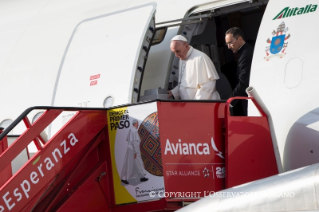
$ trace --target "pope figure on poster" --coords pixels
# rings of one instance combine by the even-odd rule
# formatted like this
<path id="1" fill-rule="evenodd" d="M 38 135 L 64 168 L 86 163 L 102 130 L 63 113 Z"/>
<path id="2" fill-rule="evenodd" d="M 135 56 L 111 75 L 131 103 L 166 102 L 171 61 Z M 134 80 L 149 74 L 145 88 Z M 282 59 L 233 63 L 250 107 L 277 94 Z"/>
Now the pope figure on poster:
<path id="1" fill-rule="evenodd" d="M 138 132 L 138 128 L 139 124 L 137 120 L 135 119 L 134 118 L 132 122 L 133 126 L 129 131 L 126 140 L 128 144 L 127 149 L 125 156 L 121 174 L 121 182 L 125 184 L 129 184 L 130 179 L 134 179 L 138 177 L 140 182 L 144 182 L 148 180 L 149 179 L 145 177 L 146 173 L 143 162 L 141 156 L 140 149 L 140 145 L 141 141 Z"/>

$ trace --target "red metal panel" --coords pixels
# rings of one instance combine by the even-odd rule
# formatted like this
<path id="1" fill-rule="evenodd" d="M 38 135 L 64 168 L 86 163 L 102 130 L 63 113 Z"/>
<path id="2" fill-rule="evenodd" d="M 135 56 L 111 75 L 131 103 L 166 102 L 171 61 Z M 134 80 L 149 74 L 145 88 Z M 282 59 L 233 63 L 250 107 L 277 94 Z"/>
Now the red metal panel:
<path id="1" fill-rule="evenodd" d="M 78 153 L 80 151 L 87 146 L 87 145 L 106 124 L 106 118 L 105 111 L 101 111 L 99 112 L 84 113 L 80 112 L 75 115 L 65 127 L 61 129 L 57 135 L 47 142 L 43 149 L 34 156 L 32 161 L 30 161 L 15 174 L 0 190 L 0 209 L 20 211 L 24 207 L 36 196 L 38 196 L 40 191 L 59 174 L 59 173 Z M 40 120 L 16 142 L 17 147 L 21 141 L 21 140 L 26 143 L 35 137 L 52 121 L 56 113 L 45 120 L 45 116 L 41 117 L 44 119 L 42 125 Z M 40 126 L 36 126 L 38 122 Z M 29 132 L 29 136 L 25 135 Z"/>
<path id="2" fill-rule="evenodd" d="M 106 164 L 105 162 L 99 166 L 71 196 L 57 211 L 61 212 L 78 211 L 102 211 L 106 212 L 111 211 L 109 206 L 108 185 L 108 181 L 106 173 L 107 172 L 106 168 Z"/>
<path id="3" fill-rule="evenodd" d="M 11 163 L 5 168 L 0 173 L 0 187 L 12 177 L 12 168 Z M 5 137 L 0 142 L 0 154 L 2 154 L 8 147 L 8 143 L 7 136 Z M 3 131 L 2 128 L 1 130 L 0 128 L 0 135 Z"/>
<path id="4" fill-rule="evenodd" d="M 161 199 L 157 201 L 149 201 L 132 204 L 119 206 L 112 208 L 112 212 L 147 212 L 154 211 L 158 212 L 168 208 L 168 207 L 167 203 L 165 199 Z M 176 207 L 175 210 L 179 209 L 181 207 Z M 166 210 L 164 211 L 168 211 L 170 210 Z"/>
<path id="5" fill-rule="evenodd" d="M 0 141 L 0 154 L 2 154 L 8 147 L 8 145 L 7 136 L 5 136 L 3 140 Z M 0 135 L 3 131 L 2 128 L 1 130 L 0 128 Z"/>
<path id="6" fill-rule="evenodd" d="M 73 195 L 73 194 L 81 184 L 86 178 L 89 172 L 90 173 L 98 167 L 96 164 L 101 164 L 98 159 L 98 155 L 97 148 L 87 154 L 89 148 L 88 146 L 78 152 L 77 156 L 72 159 L 69 164 L 62 169 L 52 183 L 45 186 L 45 190 L 40 191 L 38 195 L 34 198 L 37 202 L 41 196 L 41 200 L 36 204 L 36 207 L 34 207 L 35 203 L 36 202 L 32 203 L 30 207 L 24 207 L 23 211 L 27 212 L 32 210 L 35 211 L 39 211 L 43 212 L 47 210 L 50 211 L 56 211 L 64 202 L 66 200 Z M 100 141 L 96 140 L 89 143 L 89 147 L 90 146 Z"/>
<path id="7" fill-rule="evenodd" d="M 248 98 L 242 97 L 235 97 L 237 98 L 232 98 L 227 101 L 225 114 L 226 118 L 226 148 L 225 152 L 226 156 L 226 188 L 235 186 L 277 174 L 278 172 L 275 155 L 268 122 L 266 115 L 252 97 Z M 251 99 L 262 114 L 262 117 L 230 116 L 229 109 L 229 103 L 235 99 Z"/>
<path id="8" fill-rule="evenodd" d="M 98 156 L 97 147 L 101 142 L 105 142 L 105 128 L 88 146 L 84 148 L 86 150 L 78 153 L 78 157 L 76 161 L 73 160 L 68 167 L 66 167 L 58 174 L 67 177 L 63 177 L 63 182 L 56 186 L 57 192 L 55 192 L 53 198 L 52 197 L 45 201 L 48 202 L 49 200 L 49 204 L 45 204 L 45 208 L 41 209 L 41 211 L 52 211 L 52 208 L 59 204 L 60 201 L 63 201 L 63 198 L 67 198 L 71 195 L 73 195 L 73 192 L 77 189 L 79 181 L 83 180 L 86 174 L 91 171 L 92 167 L 99 163 Z"/>
<path id="9" fill-rule="evenodd" d="M 107 164 L 108 169 L 107 176 L 109 183 L 108 189 L 110 201 L 110 207 L 112 207 L 116 205 L 115 197 L 114 184 L 112 169 L 112 162 L 110 142 L 108 133 L 110 132 L 106 131 L 107 132 L 106 141 L 101 143 L 98 150 L 99 152 L 100 160 L 105 160 Z M 109 119 L 107 116 L 107 112 L 106 114 L 106 120 L 110 120 Z"/>
<path id="10" fill-rule="evenodd" d="M 39 142 L 38 138 L 35 138 L 33 141 L 35 145 L 37 148 L 37 150 L 41 150 L 43 149 L 41 143 L 40 145 L 40 140 Z M 23 121 L 27 129 L 28 129 L 32 126 L 27 116 L 25 117 L 24 117 Z M 45 144 L 45 143 L 46 142 L 42 143 Z M 40 135 L 39 137 L 41 137 Z"/>
<path id="11" fill-rule="evenodd" d="M 158 102 L 159 120 L 164 177 L 165 191 L 168 192 L 181 192 L 179 199 L 183 199 L 188 196 L 197 197 L 202 197 L 209 194 L 206 192 L 217 191 L 224 188 L 224 145 L 223 136 L 224 112 L 225 104 L 217 102 Z M 175 193 L 169 197 L 178 197 L 179 193 Z M 193 192 L 191 193 L 182 193 L 184 192 Z"/>

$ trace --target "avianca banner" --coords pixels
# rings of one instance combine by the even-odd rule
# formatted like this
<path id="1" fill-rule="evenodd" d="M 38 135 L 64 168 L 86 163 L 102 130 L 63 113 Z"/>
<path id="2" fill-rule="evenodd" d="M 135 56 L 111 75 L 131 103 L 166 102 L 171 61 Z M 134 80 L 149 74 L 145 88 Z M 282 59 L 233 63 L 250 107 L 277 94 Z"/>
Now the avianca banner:
<path id="1" fill-rule="evenodd" d="M 165 187 L 165 191 L 174 195 L 168 197 L 175 198 L 184 197 L 195 198 L 204 197 L 206 192 L 218 191 L 224 188 L 225 170 L 225 162 L 224 145 L 222 132 L 225 103 L 191 102 L 184 103 L 182 102 L 158 102 L 159 117 L 161 124 L 161 142 L 163 162 L 163 167 Z M 192 194 L 191 197 L 186 194 Z"/>
<path id="2" fill-rule="evenodd" d="M 109 110 L 107 114 L 108 118 L 108 126 L 112 163 L 112 169 L 116 204 L 122 204 L 142 201 L 154 199 L 159 199 L 158 195 L 150 195 L 150 192 L 164 192 L 163 170 L 162 165 L 161 149 L 159 131 L 159 123 L 156 103 L 150 103 L 133 106 L 123 107 Z"/>

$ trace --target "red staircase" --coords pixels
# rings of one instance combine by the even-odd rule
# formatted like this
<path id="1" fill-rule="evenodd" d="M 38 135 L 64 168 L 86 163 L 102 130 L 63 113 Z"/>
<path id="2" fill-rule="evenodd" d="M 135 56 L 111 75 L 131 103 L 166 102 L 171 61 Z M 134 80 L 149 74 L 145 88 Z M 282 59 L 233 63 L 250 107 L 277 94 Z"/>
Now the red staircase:
<path id="1" fill-rule="evenodd" d="M 95 108 L 69 108 L 47 107 L 33 107 L 22 113 L 10 126 L 0 133 L 0 212 L 9 211 L 128 211 L 173 211 L 199 198 L 172 198 L 166 197 L 149 201 L 119 205 L 115 204 L 112 168 L 108 130 L 107 109 Z M 263 112 L 261 117 L 234 117 L 229 114 L 229 104 L 232 100 L 231 98 L 227 103 L 223 101 L 187 101 L 156 101 L 160 126 L 161 142 L 165 191 L 175 192 L 180 191 L 185 192 L 198 189 L 204 192 L 206 188 L 211 188 L 217 191 L 226 187 L 232 186 L 270 176 L 277 173 L 273 150 L 266 116 Z M 213 136 L 217 146 L 210 147 L 210 155 L 202 155 L 177 156 L 164 154 L 165 142 L 177 143 L 180 138 L 183 143 L 194 142 L 210 144 Z M 167 171 L 185 169 L 177 163 L 190 163 L 191 169 L 200 171 L 209 166 L 202 163 L 211 164 L 223 158 L 220 166 L 226 166 L 226 179 L 213 179 L 214 164 L 209 170 L 213 170 L 208 177 L 201 176 L 200 180 L 196 176 L 192 178 L 168 176 Z M 64 111 L 76 111 L 75 115 L 46 143 L 39 134 L 47 127 Z M 11 163 L 30 143 L 34 142 L 38 150 L 12 177 Z M 28 129 L 8 147 L 6 139 L 6 135 L 22 120 Z M 31 110 L 46 110 L 41 117 L 32 125 L 27 116 Z M 197 148 L 202 151 L 203 147 L 199 144 Z M 209 186 L 206 182 L 212 182 Z"/>

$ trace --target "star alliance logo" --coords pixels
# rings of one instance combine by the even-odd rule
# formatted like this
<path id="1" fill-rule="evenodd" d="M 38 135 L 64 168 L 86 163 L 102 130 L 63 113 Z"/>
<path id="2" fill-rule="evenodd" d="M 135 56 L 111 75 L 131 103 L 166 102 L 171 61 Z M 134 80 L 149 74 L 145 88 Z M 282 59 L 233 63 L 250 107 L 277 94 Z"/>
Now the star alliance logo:
<path id="1" fill-rule="evenodd" d="M 209 177 L 209 170 L 205 167 L 203 171 L 204 178 L 205 177 Z"/>

